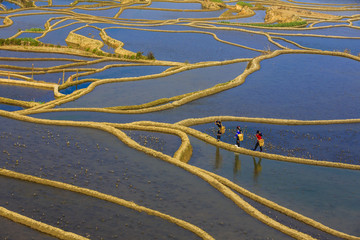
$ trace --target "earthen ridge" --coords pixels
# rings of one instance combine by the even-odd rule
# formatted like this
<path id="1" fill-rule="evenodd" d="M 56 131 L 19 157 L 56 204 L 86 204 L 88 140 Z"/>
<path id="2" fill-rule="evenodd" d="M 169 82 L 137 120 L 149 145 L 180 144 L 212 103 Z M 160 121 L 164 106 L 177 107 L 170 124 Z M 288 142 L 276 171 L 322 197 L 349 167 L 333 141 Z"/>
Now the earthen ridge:
<path id="1" fill-rule="evenodd" d="M 13 118 L 19 120 L 42 124 L 84 127 L 96 128 L 110 133 L 116 136 L 127 145 L 138 150 L 142 151 L 155 157 L 157 157 L 186 170 L 195 175 L 200 177 L 217 189 L 241 208 L 249 214 L 268 225 L 296 239 L 314 239 L 308 235 L 302 233 L 281 224 L 261 213 L 250 205 L 224 185 L 223 185 L 214 178 L 192 166 L 182 162 L 169 156 L 140 145 L 128 137 L 122 132 L 113 127 L 104 123 L 82 122 L 67 121 L 51 120 L 37 119 L 4 111 L 0 111 L 1 116 Z M 31 181 L 64 189 L 64 185 L 68 188 L 67 184 L 56 182 L 56 184 L 48 183 L 53 181 L 31 176 L 26 179 L 27 181 Z M 79 192 L 79 187 L 71 187 L 67 190 Z M 0 173 L 3 174 L 9 170 L 2 169 Z M 86 194 L 92 191 L 92 190 L 85 189 Z M 16 178 L 20 178 L 17 175 Z M 119 127 L 118 123 L 116 126 Z"/>

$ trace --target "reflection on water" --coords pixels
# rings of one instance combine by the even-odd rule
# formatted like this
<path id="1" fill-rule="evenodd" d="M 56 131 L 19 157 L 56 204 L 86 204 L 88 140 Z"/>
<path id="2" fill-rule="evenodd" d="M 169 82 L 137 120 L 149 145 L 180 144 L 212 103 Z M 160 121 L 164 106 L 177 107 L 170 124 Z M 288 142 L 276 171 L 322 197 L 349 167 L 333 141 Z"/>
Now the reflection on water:
<path id="1" fill-rule="evenodd" d="M 254 180 L 257 184 L 258 178 L 262 170 L 261 162 L 262 158 L 258 158 L 258 160 L 255 159 L 255 157 L 252 157 L 254 165 Z"/>
<path id="2" fill-rule="evenodd" d="M 222 157 L 220 153 L 220 148 L 218 147 L 216 147 L 215 160 L 214 169 L 217 169 L 221 168 L 222 162 Z"/>
<path id="3" fill-rule="evenodd" d="M 204 181 L 182 169 L 127 147 L 109 134 L 95 130 L 80 128 L 45 126 L 15 121 L 5 118 L 1 118 L 0 135 L 1 144 L 6 147 L 0 153 L 0 159 L 4 159 L 3 164 L 7 169 L 63 182 L 117 196 L 188 221 L 202 228 L 217 239 L 235 239 L 239 236 L 243 239 L 262 239 L 262 236 L 270 236 L 274 239 L 289 239 L 281 233 L 254 219 L 243 211 Z M 145 233 L 149 232 L 154 238 L 163 239 L 169 235 L 155 229 L 162 226 L 166 228 L 165 232 L 180 236 L 180 239 L 194 239 L 194 235 L 172 224 L 157 218 L 153 221 L 143 214 L 139 215 L 134 211 L 115 206 L 72 193 L 35 184 L 0 177 L 0 206 L 8 202 L 10 208 L 19 213 L 23 208 L 26 214 L 33 214 L 39 220 L 43 212 L 46 216 L 46 222 L 56 226 L 58 220 L 61 227 L 101 237 L 107 239 L 120 232 L 126 237 L 122 239 L 140 239 L 139 223 Z M 170 154 L 169 150 L 179 146 L 179 140 L 172 136 L 168 136 L 169 143 L 175 146 L 166 147 L 165 153 Z M 218 150 L 219 163 L 222 158 L 222 148 L 212 152 L 212 168 L 214 164 L 214 154 Z M 10 193 L 14 193 L 16 201 L 12 197 Z M 136 140 L 136 136 L 132 130 L 132 135 Z M 78 204 L 84 201 L 84 207 Z M 102 213 L 101 208 L 109 214 Z M 130 222 L 126 227 L 124 221 Z M 219 170 L 224 166 L 220 163 Z M 128 226 L 131 230 L 127 231 Z"/>
<path id="4" fill-rule="evenodd" d="M 358 227 L 358 214 L 360 210 L 360 206 L 357 202 L 360 195 L 360 188 L 357 187 L 360 183 L 360 175 L 359 171 L 354 171 L 289 163 L 248 156 L 240 154 L 234 158 L 234 153 L 220 148 L 219 153 L 222 159 L 222 165 L 218 168 L 214 170 L 214 156 L 217 152 L 216 147 L 205 143 L 195 138 L 190 138 L 193 148 L 198 150 L 194 152 L 189 164 L 208 170 L 227 178 L 235 183 L 240 185 L 250 191 L 300 213 L 308 217 L 314 218 L 324 224 L 343 231 L 356 235 L 360 234 Z M 238 158 L 241 163 L 241 169 L 234 175 L 234 169 Z"/>
<path id="5" fill-rule="evenodd" d="M 241 170 L 241 161 L 239 157 L 239 154 L 235 154 L 237 153 L 233 154 L 235 155 L 234 164 L 233 173 L 234 171 L 234 176 L 238 174 L 237 173 Z"/>
<path id="6" fill-rule="evenodd" d="M 244 135 L 244 141 L 241 142 L 241 146 L 247 149 L 253 149 L 256 140 L 253 134 L 257 129 L 261 129 L 265 139 L 266 143 L 263 148 L 264 152 L 289 156 L 311 159 L 356 164 L 360 164 L 360 158 L 357 147 L 360 143 L 360 124 L 356 124 L 327 126 L 279 126 L 266 124 L 250 123 L 228 122 L 223 122 L 227 127 L 228 131 L 222 135 L 222 141 L 230 144 L 234 144 L 234 133 L 236 126 L 241 125 Z M 213 125 L 210 123 L 208 124 L 193 126 L 196 129 L 215 137 Z"/>

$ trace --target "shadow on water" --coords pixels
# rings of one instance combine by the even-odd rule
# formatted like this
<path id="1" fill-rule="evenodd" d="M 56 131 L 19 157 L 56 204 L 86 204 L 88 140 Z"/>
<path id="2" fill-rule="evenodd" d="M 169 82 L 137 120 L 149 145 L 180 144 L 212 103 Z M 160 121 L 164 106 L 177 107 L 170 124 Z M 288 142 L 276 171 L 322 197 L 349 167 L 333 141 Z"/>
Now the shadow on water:
<path id="1" fill-rule="evenodd" d="M 360 209 L 357 203 L 358 199 L 353 197 L 360 195 L 360 190 L 357 186 L 360 182 L 360 176 L 358 171 L 312 166 L 283 162 L 261 158 L 253 157 L 234 153 L 203 142 L 192 137 L 190 138 L 194 151 L 192 157 L 188 164 L 194 165 L 222 176 L 232 181 L 242 187 L 252 192 L 311 218 L 315 219 L 328 226 L 333 228 L 356 236 L 360 234 L 357 224 L 358 214 Z M 283 220 L 287 225 L 292 223 L 287 220 Z"/>
<path id="2" fill-rule="evenodd" d="M 262 170 L 261 162 L 262 158 L 258 158 L 258 160 L 255 159 L 255 157 L 252 157 L 254 165 L 254 182 L 256 182 L 257 184 L 258 178 Z"/>
<path id="3" fill-rule="evenodd" d="M 254 166 L 253 169 L 253 178 L 255 183 L 257 183 L 262 170 L 262 166 L 261 164 L 262 158 L 258 158 L 252 157 Z M 233 178 L 236 178 L 238 174 L 241 174 L 241 161 L 240 154 L 236 153 L 234 153 L 233 172 Z M 224 150 L 220 150 L 220 148 L 216 146 L 215 156 L 215 160 L 213 168 L 215 170 L 221 170 L 223 163 L 223 157 L 220 151 L 226 151 Z"/>
<path id="4" fill-rule="evenodd" d="M 2 166 L 15 171 L 59 181 L 99 191 L 133 201 L 138 204 L 163 212 L 192 223 L 206 231 L 216 239 L 235 239 L 239 236 L 243 239 L 262 239 L 262 236 L 270 236 L 274 239 L 289 239 L 288 237 L 251 217 L 203 180 L 179 168 L 126 146 L 113 136 L 100 131 L 83 128 L 48 126 L 27 123 L 1 118 L 0 137 L 2 146 L 7 146 L 1 151 Z M 31 214 L 38 220 L 42 220 L 52 225 L 59 226 L 66 230 L 98 237 L 110 238 L 120 231 L 126 239 L 140 239 L 141 232 L 137 228 L 140 221 L 143 231 L 153 239 L 169 239 L 168 234 L 177 235 L 181 239 L 194 239 L 194 235 L 170 223 L 129 210 L 80 195 L 35 184 L 5 178 L 1 178 L 0 185 L 0 205 L 7 205 L 12 211 L 21 212 L 22 208 L 27 215 Z M 173 136 L 169 136 L 171 142 L 180 142 Z M 219 170 L 224 167 L 220 163 Z M 134 130 L 132 135 L 136 138 Z M 163 230 L 157 231 L 158 227 Z M 128 221 L 128 226 L 124 225 Z"/>
<path id="5" fill-rule="evenodd" d="M 216 147 L 215 160 L 214 169 L 220 169 L 222 164 L 222 157 L 220 153 L 220 148 L 218 147 Z"/>
<path id="6" fill-rule="evenodd" d="M 235 156 L 234 162 L 234 166 L 233 170 L 234 176 L 238 174 L 240 172 L 241 168 L 241 161 L 239 157 L 239 154 L 234 154 Z"/>

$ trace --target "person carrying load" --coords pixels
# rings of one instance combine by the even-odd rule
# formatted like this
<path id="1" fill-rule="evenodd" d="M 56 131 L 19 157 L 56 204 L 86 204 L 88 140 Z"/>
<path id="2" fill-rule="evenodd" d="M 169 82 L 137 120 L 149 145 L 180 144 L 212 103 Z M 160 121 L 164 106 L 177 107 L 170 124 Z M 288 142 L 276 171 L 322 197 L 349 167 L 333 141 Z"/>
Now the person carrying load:
<path id="1" fill-rule="evenodd" d="M 218 127 L 217 137 L 217 141 L 220 141 L 221 136 L 224 132 L 225 134 L 225 127 L 226 126 L 222 125 L 221 121 L 217 121 L 219 120 L 215 121 L 215 123 Z"/>
<path id="2" fill-rule="evenodd" d="M 259 145 L 260 149 L 260 151 L 261 153 L 263 149 L 262 148 L 264 145 L 264 139 L 262 137 L 262 133 L 258 130 L 257 129 L 256 135 L 257 141 L 253 150 L 254 151 L 256 150 Z"/>
<path id="3" fill-rule="evenodd" d="M 241 129 L 240 126 L 237 126 L 237 131 L 235 136 L 236 140 L 236 144 L 234 144 L 238 147 L 240 147 L 240 142 L 243 141 L 243 134 Z"/>

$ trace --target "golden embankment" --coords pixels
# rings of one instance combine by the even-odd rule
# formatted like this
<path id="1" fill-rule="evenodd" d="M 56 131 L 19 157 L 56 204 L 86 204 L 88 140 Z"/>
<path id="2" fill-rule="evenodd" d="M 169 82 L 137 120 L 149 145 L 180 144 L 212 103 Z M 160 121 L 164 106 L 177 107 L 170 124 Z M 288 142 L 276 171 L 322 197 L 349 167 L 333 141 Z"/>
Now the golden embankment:
<path id="1" fill-rule="evenodd" d="M 310 236 L 290 228 L 274 220 L 263 214 L 245 201 L 237 194 L 231 190 L 231 188 L 268 206 L 283 212 L 288 212 L 280 207 L 274 207 L 275 205 L 268 201 L 237 188 L 235 184 L 231 184 L 218 176 L 198 168 L 185 163 L 180 160 L 188 156 L 187 152 L 192 150 L 188 147 L 187 138 L 184 134 L 182 138 L 185 143 L 182 143 L 183 151 L 176 153 L 177 157 L 175 158 L 149 148 L 140 145 L 118 129 L 132 129 L 154 131 L 163 131 L 168 133 L 182 135 L 178 132 L 169 129 L 178 126 L 183 130 L 187 127 L 176 124 L 166 124 L 146 122 L 137 122 L 130 124 L 115 124 L 107 123 L 85 122 L 50 120 L 38 119 L 4 111 L 0 111 L 1 116 L 34 123 L 41 124 L 65 126 L 71 126 L 93 128 L 105 131 L 114 135 L 128 146 L 165 161 L 183 169 L 199 177 L 208 183 L 235 203 L 239 207 L 252 216 L 266 224 L 296 239 L 314 239 Z M 1 174 L 15 174 L 12 177 L 47 185 L 57 187 L 71 191 L 79 192 L 106 200 L 110 201 L 107 197 L 88 189 L 84 189 L 74 186 L 41 178 L 37 178 L 32 176 L 22 176 L 4 169 L 1 172 Z M 331 234 L 338 235 L 344 235 L 344 233 L 338 232 L 305 217 L 303 218 L 291 211 L 288 215 Z M 185 223 L 175 223 L 193 232 L 199 231 L 191 228 Z M 211 239 L 202 235 L 201 237 L 205 239 Z M 359 238 L 350 236 L 352 240 Z M 152 214 L 150 210 L 147 214 Z M 188 132 L 193 131 L 188 129 Z M 202 233 L 197 235 L 205 234 L 206 233 Z"/>

